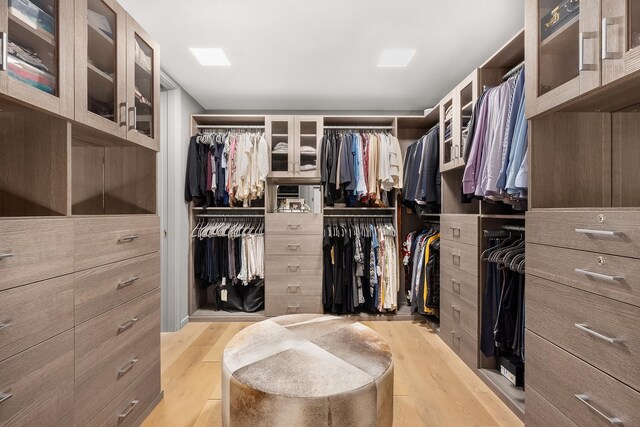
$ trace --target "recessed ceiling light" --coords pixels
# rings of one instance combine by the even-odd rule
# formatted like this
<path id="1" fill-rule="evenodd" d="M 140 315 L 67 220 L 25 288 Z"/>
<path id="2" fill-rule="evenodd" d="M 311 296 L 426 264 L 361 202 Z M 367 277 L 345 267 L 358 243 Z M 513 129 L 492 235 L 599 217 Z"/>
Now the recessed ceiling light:
<path id="1" fill-rule="evenodd" d="M 190 48 L 190 50 L 195 57 L 197 58 L 201 65 L 206 66 L 229 66 L 231 65 L 227 57 L 224 52 L 221 48 Z"/>
<path id="2" fill-rule="evenodd" d="M 384 49 L 381 53 L 379 57 L 378 63 L 378 67 L 406 67 L 410 62 L 414 55 L 416 51 L 415 49 Z"/>

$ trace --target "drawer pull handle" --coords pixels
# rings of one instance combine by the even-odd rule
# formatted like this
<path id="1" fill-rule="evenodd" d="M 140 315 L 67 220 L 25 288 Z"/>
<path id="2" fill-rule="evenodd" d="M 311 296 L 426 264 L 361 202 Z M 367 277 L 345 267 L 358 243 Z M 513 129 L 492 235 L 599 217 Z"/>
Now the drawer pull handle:
<path id="1" fill-rule="evenodd" d="M 118 373 L 118 377 L 120 377 L 124 375 L 129 372 L 138 361 L 139 360 L 138 358 L 134 358 L 124 367 L 119 370 Z"/>
<path id="2" fill-rule="evenodd" d="M 590 409 L 600 416 L 612 425 L 619 425 L 623 424 L 622 420 L 616 417 L 610 417 L 608 416 L 591 404 L 590 400 L 588 396 L 583 394 L 578 394 L 574 396 L 584 404 Z"/>
<path id="3" fill-rule="evenodd" d="M 451 334 L 453 339 L 458 341 L 459 343 L 460 341 L 461 337 L 457 335 L 455 331 L 452 331 Z"/>
<path id="4" fill-rule="evenodd" d="M 293 285 L 289 284 L 288 286 L 287 284 L 287 289 L 290 290 L 291 290 L 295 289 L 296 293 L 300 288 L 300 285 L 298 284 Z"/>
<path id="5" fill-rule="evenodd" d="M 0 322 L 0 330 L 6 329 L 7 328 L 13 325 L 11 324 L 13 323 L 4 322 Z"/>
<path id="6" fill-rule="evenodd" d="M 609 236 L 615 236 L 621 233 L 618 233 L 620 232 L 601 230 L 581 229 L 575 229 L 576 234 L 577 233 L 590 235 Z"/>
<path id="7" fill-rule="evenodd" d="M 139 319 L 139 318 L 137 315 L 130 320 L 122 324 L 118 327 L 118 333 L 124 332 L 125 331 L 133 326 Z"/>
<path id="8" fill-rule="evenodd" d="M 456 312 L 460 313 L 461 310 L 460 307 L 453 305 L 451 305 L 452 310 Z"/>
<path id="9" fill-rule="evenodd" d="M 288 224 L 288 228 L 294 230 L 296 230 L 300 228 L 301 224 Z"/>
<path id="10" fill-rule="evenodd" d="M 575 323 L 575 327 L 582 331 L 587 333 L 595 337 L 605 341 L 611 344 L 615 344 L 623 342 L 623 340 L 621 339 L 608 337 L 595 331 L 591 329 L 585 324 L 581 324 Z"/>
<path id="11" fill-rule="evenodd" d="M 120 289 L 125 288 L 133 284 L 140 279 L 138 278 L 140 277 L 133 277 L 127 280 L 123 281 L 122 281 L 118 283 L 118 289 Z"/>
<path id="12" fill-rule="evenodd" d="M 597 279 L 598 279 L 609 282 L 616 282 L 621 280 L 624 278 L 621 276 L 613 276 L 601 274 L 581 269 L 575 269 L 575 272 L 578 273 Z"/>
<path id="13" fill-rule="evenodd" d="M 297 250 L 300 246 L 300 244 L 289 244 L 287 245 L 289 249 L 293 250 Z"/>
<path id="14" fill-rule="evenodd" d="M 0 253 L 0 260 L 2 260 L 8 258 L 12 258 L 14 256 L 13 253 Z"/>
<path id="15" fill-rule="evenodd" d="M 296 305 L 288 305 L 288 309 L 290 309 L 291 310 L 296 309 L 296 310 L 300 308 L 300 305 L 298 304 Z"/>
<path id="16" fill-rule="evenodd" d="M 461 228 L 457 226 L 451 226 L 449 227 L 450 229 L 453 237 L 460 237 L 461 233 Z"/>
<path id="17" fill-rule="evenodd" d="M 289 264 L 288 265 L 288 269 L 292 271 L 296 271 L 300 270 L 300 264 L 295 265 Z"/>
<path id="18" fill-rule="evenodd" d="M 139 402 L 139 400 L 132 400 L 129 404 L 128 408 L 125 411 L 118 415 L 118 417 L 121 421 L 122 420 L 128 417 L 135 407 Z"/>
<path id="19" fill-rule="evenodd" d="M 13 395 L 10 393 L 6 392 L 4 393 L 0 393 L 0 403 L 2 403 L 6 401 L 12 397 Z"/>
<path id="20" fill-rule="evenodd" d="M 137 235 L 128 235 L 130 236 L 126 236 L 119 238 L 117 242 L 120 243 L 129 243 L 139 238 L 139 236 Z"/>
<path id="21" fill-rule="evenodd" d="M 451 279 L 452 287 L 454 292 L 459 294 L 460 293 L 461 283 L 460 281 L 453 279 Z M 456 292 L 456 288 L 457 286 L 457 290 Z"/>

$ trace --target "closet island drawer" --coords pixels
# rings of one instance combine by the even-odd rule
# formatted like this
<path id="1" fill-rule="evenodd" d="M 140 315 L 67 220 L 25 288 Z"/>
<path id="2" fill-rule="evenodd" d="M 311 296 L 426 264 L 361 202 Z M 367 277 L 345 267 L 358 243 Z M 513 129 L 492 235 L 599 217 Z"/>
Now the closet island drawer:
<path id="1" fill-rule="evenodd" d="M 640 306 L 640 262 L 636 259 L 568 249 L 552 247 L 535 244 L 527 244 L 526 251 L 528 261 L 527 266 L 527 272 L 533 275 L 631 304 Z"/>
<path id="2" fill-rule="evenodd" d="M 286 294 L 288 295 L 265 295 L 265 312 L 267 316 L 277 316 L 289 314 L 312 313 L 319 314 L 323 314 L 322 296 L 294 295 Z"/>
<path id="3" fill-rule="evenodd" d="M 552 210 L 536 211 L 527 212 L 527 242 L 575 249 L 629 257 L 640 258 L 640 211 L 577 210 L 573 211 Z"/>
<path id="4" fill-rule="evenodd" d="M 461 270 L 471 275 L 478 276 L 478 260 L 479 256 L 478 249 L 479 248 L 464 244 L 442 240 L 440 253 L 441 257 L 441 265 L 443 269 L 448 269 Z"/>
<path id="5" fill-rule="evenodd" d="M 276 276 L 322 276 L 323 259 L 322 256 L 296 256 L 274 255 L 266 255 L 265 277 Z"/>
<path id="6" fill-rule="evenodd" d="M 634 388 L 640 391 L 640 329 L 637 325 L 637 321 L 640 317 L 640 308 L 566 286 L 528 275 L 526 293 L 526 312 L 527 328 L 539 335 Z"/>
<path id="7" fill-rule="evenodd" d="M 32 426 L 43 427 L 49 427 L 72 426 L 74 421 L 74 396 L 73 385 L 59 389 L 48 399 L 36 408 L 12 421 L 11 426 L 15 426 L 28 427 Z"/>
<path id="8" fill-rule="evenodd" d="M 160 243 L 159 216 L 138 216 L 83 218 L 77 219 L 75 225 L 75 270 L 79 271 L 159 251 Z"/>
<path id="9" fill-rule="evenodd" d="M 149 367 L 160 361 L 160 325 L 159 321 L 151 326 L 151 328 L 141 329 L 132 334 L 129 345 L 122 351 L 111 355 L 96 367 L 75 381 L 76 425 L 84 425 L 100 412 L 112 399 L 120 393 Z"/>
<path id="10" fill-rule="evenodd" d="M 285 235 L 314 234 L 313 235 L 322 234 L 323 224 L 323 216 L 320 214 L 291 214 L 282 213 L 278 214 L 267 214 L 265 218 L 265 228 L 267 236 L 272 234 Z"/>
<path id="11" fill-rule="evenodd" d="M 464 243 L 474 246 L 478 246 L 478 215 L 441 215 L 441 239 L 449 241 Z"/>
<path id="12" fill-rule="evenodd" d="M 87 424 L 87 426 L 114 427 L 125 427 L 133 425 L 146 409 L 160 393 L 160 363 L 156 363 L 148 369 L 103 409 Z"/>
<path id="13" fill-rule="evenodd" d="M 73 385 L 73 363 L 74 357 L 73 348 L 74 332 L 70 330 L 10 358 L 0 363 L 0 394 L 2 401 L 0 405 L 0 425 L 11 425 L 29 413 L 39 408 L 57 394 Z"/>
<path id="14" fill-rule="evenodd" d="M 160 283 L 160 253 L 155 253 L 80 272 L 74 275 L 75 299 L 75 324 L 80 324 L 113 308 L 159 287 Z"/>
<path id="15" fill-rule="evenodd" d="M 46 340 L 73 327 L 73 297 L 74 293 L 72 276 L 68 275 L 0 292 L 0 360 L 3 360 Z"/>
<path id="16" fill-rule="evenodd" d="M 441 265 L 440 278 L 440 288 L 441 292 L 449 291 L 454 295 L 466 300 L 476 306 L 478 305 L 478 278 L 477 276 L 447 265 Z"/>
<path id="17" fill-rule="evenodd" d="M 477 368 L 478 341 L 476 336 L 473 335 L 461 326 L 445 313 L 440 312 L 440 335 L 443 341 L 471 368 Z"/>
<path id="18" fill-rule="evenodd" d="M 542 397 L 539 393 L 529 386 L 527 384 L 526 395 L 526 405 L 527 409 L 525 413 L 525 426 L 530 427 L 577 427 L 556 408 Z"/>
<path id="19" fill-rule="evenodd" d="M 75 378 L 77 379 L 106 360 L 110 355 L 124 352 L 136 339 L 138 329 L 150 333 L 160 333 L 158 326 L 160 311 L 160 291 L 153 291 L 82 324 L 75 327 Z"/>
<path id="20" fill-rule="evenodd" d="M 73 232 L 74 228 L 73 220 L 59 219 L 39 219 L 37 220 L 0 220 L 0 290 L 6 289 L 54 277 L 72 273 L 74 268 Z"/>
<path id="21" fill-rule="evenodd" d="M 270 254 L 279 255 L 307 255 L 322 256 L 322 250 L 323 240 L 322 235 L 283 235 L 267 234 L 265 238 L 266 249 Z"/>
<path id="22" fill-rule="evenodd" d="M 571 421 L 579 426 L 589 426 L 612 425 L 612 418 L 618 418 L 624 426 L 640 426 L 640 413 L 638 406 L 640 394 L 627 386 L 531 332 L 527 330 L 525 340 L 527 348 L 526 359 L 526 385 L 534 389 L 546 400 L 551 403 Z"/>
<path id="23" fill-rule="evenodd" d="M 290 276 L 268 276 L 265 280 L 265 295 L 314 295 L 316 296 L 322 295 L 322 276 L 298 276 L 292 275 Z"/>
<path id="24" fill-rule="evenodd" d="M 476 305 L 457 296 L 448 290 L 441 290 L 440 295 L 440 312 L 446 314 L 457 324 L 463 327 L 468 331 L 476 335 L 478 334 L 478 309 Z"/>

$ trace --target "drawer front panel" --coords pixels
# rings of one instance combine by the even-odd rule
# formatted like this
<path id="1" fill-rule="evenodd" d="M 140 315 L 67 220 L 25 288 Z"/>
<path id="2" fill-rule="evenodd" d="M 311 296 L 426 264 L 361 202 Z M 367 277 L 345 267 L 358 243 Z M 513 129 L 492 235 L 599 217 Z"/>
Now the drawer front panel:
<path id="1" fill-rule="evenodd" d="M 526 291 L 526 314 L 527 328 L 548 340 L 636 389 L 640 391 L 640 329 L 637 322 L 640 317 L 640 308 L 532 276 L 528 276 Z"/>
<path id="2" fill-rule="evenodd" d="M 265 218 L 265 225 L 266 235 L 306 235 L 310 234 L 315 235 L 322 235 L 323 221 L 323 216 L 320 214 L 267 214 Z"/>
<path id="3" fill-rule="evenodd" d="M 441 312 L 440 321 L 440 335 L 444 342 L 471 368 L 477 368 L 478 341 L 477 338 L 463 328 L 449 316 Z"/>
<path id="4" fill-rule="evenodd" d="M 446 290 L 445 290 L 440 293 L 441 301 L 440 311 L 448 315 L 456 324 L 465 328 L 469 332 L 477 336 L 478 334 L 478 307 Z"/>
<path id="5" fill-rule="evenodd" d="M 29 427 L 33 426 L 44 427 L 52 427 L 69 426 L 73 425 L 74 417 L 74 393 L 72 385 L 62 389 L 56 390 L 55 394 L 48 399 L 36 408 L 13 421 L 11 427 Z"/>
<path id="6" fill-rule="evenodd" d="M 268 255 L 266 258 L 265 277 L 276 276 L 322 276 L 322 268 L 323 260 L 322 256 L 294 256 Z"/>
<path id="7" fill-rule="evenodd" d="M 265 311 L 267 316 L 277 316 L 289 314 L 297 314 L 304 313 L 323 314 L 322 300 L 321 296 L 294 295 L 286 294 L 284 295 L 265 295 Z"/>
<path id="8" fill-rule="evenodd" d="M 148 255 L 120 262 L 74 274 L 75 300 L 75 320 L 76 324 L 82 323 L 128 301 L 159 287 L 160 283 L 160 253 Z"/>
<path id="9" fill-rule="evenodd" d="M 441 239 L 443 240 L 463 243 L 478 247 L 478 215 L 443 215 L 441 218 Z"/>
<path id="10" fill-rule="evenodd" d="M 471 275 L 478 276 L 478 259 L 479 257 L 478 248 L 464 244 L 446 241 L 441 241 L 441 265 L 443 269 L 447 268 L 450 269 L 452 268 L 461 270 Z"/>
<path id="11" fill-rule="evenodd" d="M 160 393 L 160 363 L 156 363 L 149 368 L 128 387 L 114 399 L 89 422 L 86 426 L 94 426 L 123 427 L 131 426 Z"/>
<path id="12" fill-rule="evenodd" d="M 636 211 L 593 211 L 533 211 L 527 213 L 527 236 L 528 242 L 576 249 L 581 250 L 629 257 L 640 258 L 640 212 Z"/>
<path id="13" fill-rule="evenodd" d="M 265 295 L 297 295 L 322 296 L 322 278 L 319 276 L 298 276 L 293 275 L 289 276 L 268 276 L 265 280 Z"/>
<path id="14" fill-rule="evenodd" d="M 57 219 L 48 220 L 44 219 L 36 220 L 0 220 L 0 290 L 6 289 L 50 278 L 72 273 L 74 269 L 73 231 L 74 227 L 73 220 Z"/>
<path id="15" fill-rule="evenodd" d="M 75 225 L 75 270 L 79 271 L 147 254 L 159 251 L 160 245 L 159 216 L 124 216 L 122 217 L 88 218 L 77 219 Z"/>
<path id="16" fill-rule="evenodd" d="M 526 393 L 526 398 L 525 425 L 528 427 L 577 427 L 572 422 L 563 415 L 560 411 L 547 401 L 537 392 L 529 386 L 527 386 Z"/>
<path id="17" fill-rule="evenodd" d="M 454 295 L 462 298 L 477 307 L 478 305 L 478 277 L 453 267 L 442 265 L 441 267 L 440 286 L 441 292 L 449 291 Z"/>
<path id="18" fill-rule="evenodd" d="M 73 327 L 73 301 L 74 293 L 72 276 L 68 275 L 0 292 L 0 360 L 3 360 L 44 341 Z"/>
<path id="19" fill-rule="evenodd" d="M 552 402 L 557 409 L 578 426 L 591 426 L 610 425 L 603 416 L 620 418 L 624 426 L 640 425 L 640 411 L 638 411 L 639 393 L 531 332 L 527 330 L 526 335 L 527 354 L 525 375 L 527 387 L 533 387 L 547 402 Z M 603 415 L 599 414 L 587 404 L 600 411 Z M 586 400 L 580 400 L 578 396 Z"/>
<path id="20" fill-rule="evenodd" d="M 305 255 L 322 256 L 322 235 L 281 235 L 267 234 L 265 240 L 266 247 L 269 253 L 269 254 L 280 255 Z"/>
<path id="21" fill-rule="evenodd" d="M 75 378 L 78 378 L 97 366 L 113 354 L 118 354 L 128 348 L 135 339 L 137 330 L 147 330 L 157 324 L 160 313 L 160 291 L 154 291 L 147 294 L 80 325 L 75 327 Z"/>
<path id="22" fill-rule="evenodd" d="M 32 411 L 36 410 L 62 390 L 73 386 L 73 363 L 74 357 L 73 348 L 74 332 L 70 330 L 10 358 L 0 363 L 0 393 L 4 395 L 12 395 L 0 404 L 0 425 L 12 424 Z"/>
<path id="23" fill-rule="evenodd" d="M 526 249 L 527 257 L 527 271 L 533 275 L 631 304 L 640 306 L 640 262 L 636 259 L 598 253 L 587 252 L 570 249 L 552 247 L 535 244 L 528 244 Z"/>

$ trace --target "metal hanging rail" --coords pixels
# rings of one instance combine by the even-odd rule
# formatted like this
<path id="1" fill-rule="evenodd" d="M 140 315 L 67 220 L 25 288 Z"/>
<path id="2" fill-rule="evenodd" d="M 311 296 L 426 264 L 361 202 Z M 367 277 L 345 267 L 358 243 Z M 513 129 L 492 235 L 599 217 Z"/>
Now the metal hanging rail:
<path id="1" fill-rule="evenodd" d="M 525 227 L 521 226 L 506 225 L 502 227 L 504 230 L 511 231 L 525 232 L 526 231 Z"/>
<path id="2" fill-rule="evenodd" d="M 226 215 L 204 214 L 200 214 L 196 216 L 199 218 L 230 218 L 234 219 L 251 218 L 260 218 L 264 219 L 264 215 Z"/>
<path id="3" fill-rule="evenodd" d="M 349 219 L 366 218 L 379 218 L 384 219 L 393 218 L 393 215 L 386 214 L 380 215 L 352 215 L 354 214 L 348 215 L 349 214 L 339 215 L 335 214 L 333 215 L 324 215 L 324 218 L 345 218 Z"/>
<path id="4" fill-rule="evenodd" d="M 197 129 L 265 129 L 265 125 L 197 125 Z"/>
<path id="5" fill-rule="evenodd" d="M 352 129 L 371 130 L 392 130 L 395 128 L 392 126 L 324 126 L 324 129 L 337 129 L 348 130 Z"/>
<path id="6" fill-rule="evenodd" d="M 517 73 L 517 72 L 525 66 L 525 62 L 523 61 L 508 72 L 503 76 L 503 80 L 505 80 Z"/>

